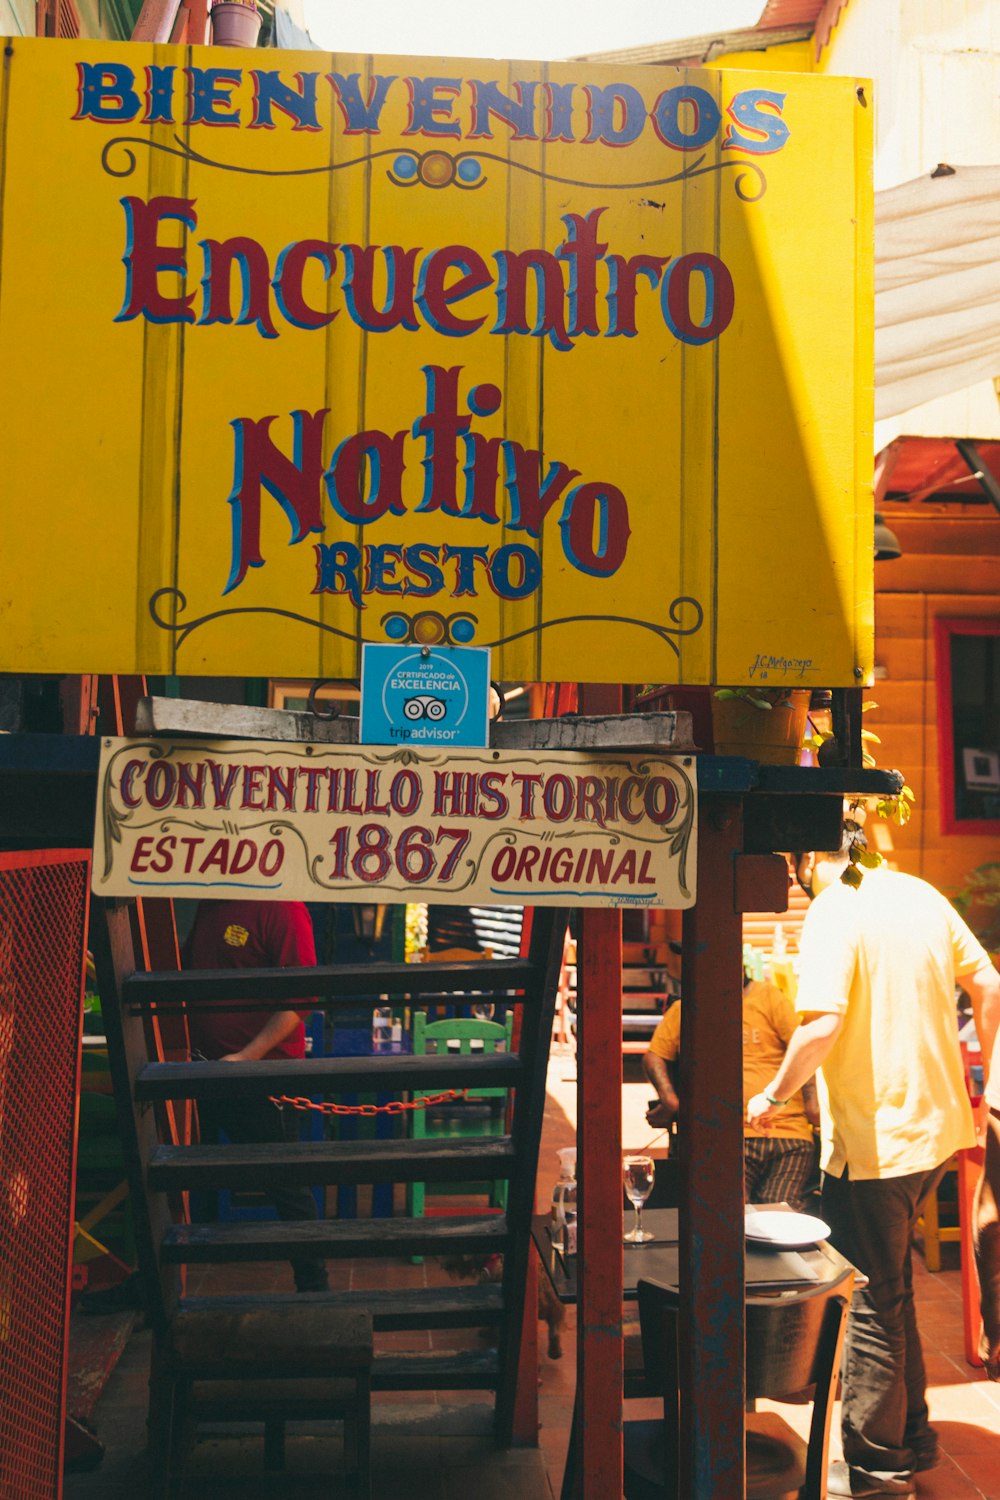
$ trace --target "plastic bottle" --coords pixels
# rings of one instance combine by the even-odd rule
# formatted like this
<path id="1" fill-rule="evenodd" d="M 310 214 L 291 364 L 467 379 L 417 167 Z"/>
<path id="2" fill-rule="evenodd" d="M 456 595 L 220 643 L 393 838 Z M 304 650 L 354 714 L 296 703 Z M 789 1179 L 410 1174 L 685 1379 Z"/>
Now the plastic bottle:
<path id="1" fill-rule="evenodd" d="M 389 1052 L 391 1038 L 392 1014 L 387 995 L 380 995 L 380 1004 L 372 1010 L 372 1054 Z"/>
<path id="2" fill-rule="evenodd" d="M 560 1176 L 553 1190 L 551 1211 L 553 1243 L 567 1256 L 576 1254 L 577 1234 L 577 1184 L 575 1176 L 577 1150 L 574 1146 L 557 1151 L 560 1161 Z"/>

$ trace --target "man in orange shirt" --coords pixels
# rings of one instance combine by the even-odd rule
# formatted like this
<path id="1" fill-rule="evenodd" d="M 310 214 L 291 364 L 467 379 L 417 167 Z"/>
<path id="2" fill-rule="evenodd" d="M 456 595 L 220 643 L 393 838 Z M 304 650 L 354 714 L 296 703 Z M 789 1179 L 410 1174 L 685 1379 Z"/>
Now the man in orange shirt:
<path id="1" fill-rule="evenodd" d="M 815 1088 L 811 1080 L 789 1100 L 778 1127 L 766 1130 L 748 1124 L 744 1126 L 745 1198 L 748 1203 L 786 1202 L 798 1210 L 816 1161 L 813 1125 L 820 1123 Z M 773 1075 L 799 1022 L 791 1002 L 776 985 L 744 976 L 743 1000 L 743 1092 L 744 1116 L 748 1102 Z M 657 1093 L 657 1102 L 646 1111 L 650 1126 L 669 1126 L 678 1113 L 679 1101 L 666 1065 L 679 1055 L 681 1005 L 677 1001 L 664 1015 L 654 1033 L 644 1060 L 644 1071 Z"/>

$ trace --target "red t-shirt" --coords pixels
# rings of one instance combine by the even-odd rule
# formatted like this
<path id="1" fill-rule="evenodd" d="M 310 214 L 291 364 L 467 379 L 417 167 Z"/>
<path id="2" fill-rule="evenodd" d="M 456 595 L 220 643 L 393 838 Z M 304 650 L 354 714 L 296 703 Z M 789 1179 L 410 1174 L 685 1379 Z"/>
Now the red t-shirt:
<path id="1" fill-rule="evenodd" d="M 185 969 L 255 968 L 313 966 L 317 963 L 312 923 L 304 903 L 287 901 L 233 901 L 201 901 L 184 953 Z M 271 1013 L 266 1010 L 234 1011 L 192 1007 L 188 1014 L 192 1048 L 212 1060 L 240 1050 L 259 1033 Z M 302 1021 L 267 1058 L 302 1058 L 305 1053 L 305 1030 Z M 305 1001 L 294 1007 L 306 1017 L 316 1001 Z M 274 1009 L 287 1008 L 278 1001 Z"/>

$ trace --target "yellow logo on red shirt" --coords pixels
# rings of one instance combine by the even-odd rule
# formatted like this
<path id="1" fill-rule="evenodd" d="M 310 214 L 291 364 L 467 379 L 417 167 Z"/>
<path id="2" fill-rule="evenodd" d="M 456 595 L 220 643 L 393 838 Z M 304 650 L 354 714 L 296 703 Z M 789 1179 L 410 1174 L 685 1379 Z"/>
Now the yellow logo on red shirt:
<path id="1" fill-rule="evenodd" d="M 231 924 L 226 929 L 223 935 L 223 939 L 228 946 L 241 947 L 246 946 L 249 938 L 249 933 L 247 929 L 237 924 Z"/>

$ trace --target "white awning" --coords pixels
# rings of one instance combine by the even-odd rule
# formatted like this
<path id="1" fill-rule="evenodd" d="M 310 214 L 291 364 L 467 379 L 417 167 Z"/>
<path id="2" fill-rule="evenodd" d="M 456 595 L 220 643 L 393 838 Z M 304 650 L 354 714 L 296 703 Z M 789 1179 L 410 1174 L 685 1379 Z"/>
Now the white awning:
<path id="1" fill-rule="evenodd" d="M 943 175 L 923 177 L 875 194 L 875 419 L 883 419 L 1000 374 L 1000 165 L 939 169 Z"/>

